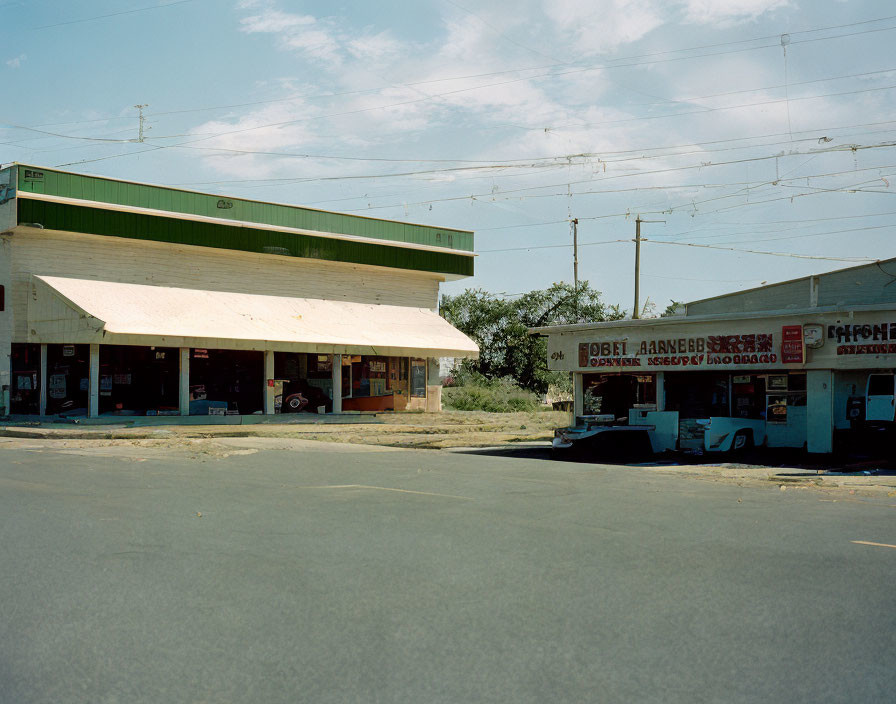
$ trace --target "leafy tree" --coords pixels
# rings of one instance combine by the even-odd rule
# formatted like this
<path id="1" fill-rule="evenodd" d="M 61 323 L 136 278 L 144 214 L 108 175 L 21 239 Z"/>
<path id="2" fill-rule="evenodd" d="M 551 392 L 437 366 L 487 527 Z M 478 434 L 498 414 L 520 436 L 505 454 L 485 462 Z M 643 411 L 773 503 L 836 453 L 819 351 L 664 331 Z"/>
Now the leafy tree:
<path id="1" fill-rule="evenodd" d="M 601 301 L 599 292 L 591 288 L 588 282 L 580 282 L 577 292 L 571 284 L 556 283 L 547 289 L 528 292 L 514 300 L 503 298 L 479 289 L 469 289 L 456 296 L 443 295 L 440 308 L 443 317 L 474 340 L 480 347 L 480 360 L 465 360 L 462 365 L 465 370 L 479 373 L 487 379 L 511 378 L 522 387 L 538 393 L 544 393 L 550 384 L 567 381 L 568 374 L 548 371 L 546 338 L 528 334 L 528 328 L 618 319 L 623 318 L 623 312 L 617 305 L 609 306 Z"/>
<path id="2" fill-rule="evenodd" d="M 679 302 L 672 300 L 660 317 L 669 317 L 677 315 L 677 308 L 683 304 Z"/>

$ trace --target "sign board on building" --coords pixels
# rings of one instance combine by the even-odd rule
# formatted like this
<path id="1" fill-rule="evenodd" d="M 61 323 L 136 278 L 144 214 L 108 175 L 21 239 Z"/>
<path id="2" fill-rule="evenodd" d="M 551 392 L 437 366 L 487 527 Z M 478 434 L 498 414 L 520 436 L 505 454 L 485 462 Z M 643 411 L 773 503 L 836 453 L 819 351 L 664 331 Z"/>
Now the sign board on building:
<path id="1" fill-rule="evenodd" d="M 824 326 L 812 324 L 803 326 L 803 338 L 805 347 L 813 349 L 817 349 L 822 347 L 824 343 Z"/>
<path id="2" fill-rule="evenodd" d="M 836 355 L 896 354 L 896 322 L 883 322 L 879 323 L 840 325 L 827 325 L 827 339 L 837 339 Z"/>
<path id="3" fill-rule="evenodd" d="M 578 360 L 580 368 L 623 367 L 629 368 L 658 367 L 689 367 L 720 365 L 738 365 L 749 366 L 775 364 L 779 359 L 774 349 L 774 337 L 772 333 L 715 335 L 632 341 L 626 338 L 599 342 L 581 342 L 578 346 Z"/>
<path id="4" fill-rule="evenodd" d="M 803 329 L 802 325 L 789 325 L 782 328 L 781 359 L 782 363 L 787 363 L 802 364 L 805 358 L 803 344 Z"/>

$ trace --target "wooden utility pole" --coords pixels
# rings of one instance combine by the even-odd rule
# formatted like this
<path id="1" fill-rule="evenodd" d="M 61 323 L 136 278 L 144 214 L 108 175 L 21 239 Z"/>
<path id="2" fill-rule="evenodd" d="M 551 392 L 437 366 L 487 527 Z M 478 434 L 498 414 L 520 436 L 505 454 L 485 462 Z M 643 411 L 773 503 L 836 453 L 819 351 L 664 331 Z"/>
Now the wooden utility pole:
<path id="1" fill-rule="evenodd" d="M 642 220 L 639 214 L 636 218 L 635 255 L 634 288 L 634 306 L 632 316 L 633 319 L 640 319 L 639 291 L 640 267 L 641 222 L 667 222 L 664 220 Z"/>
<path id="2" fill-rule="evenodd" d="M 640 318 L 639 297 L 640 261 L 640 247 L 641 243 L 640 230 L 641 220 L 639 215 L 636 219 L 635 254 L 634 290 L 634 304 L 632 318 L 636 319 Z"/>

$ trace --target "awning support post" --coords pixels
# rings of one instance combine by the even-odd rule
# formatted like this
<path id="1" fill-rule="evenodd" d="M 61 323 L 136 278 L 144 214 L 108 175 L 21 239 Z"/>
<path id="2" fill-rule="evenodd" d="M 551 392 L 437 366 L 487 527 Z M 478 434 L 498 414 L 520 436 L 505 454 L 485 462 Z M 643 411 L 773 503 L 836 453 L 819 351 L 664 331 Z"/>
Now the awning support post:
<path id="1" fill-rule="evenodd" d="M 190 412 L 190 348 L 182 346 L 179 350 L 179 411 L 181 416 L 188 416 Z"/>
<path id="2" fill-rule="evenodd" d="M 332 413 L 337 414 L 342 414 L 342 354 L 334 354 L 332 361 Z"/>
<path id="3" fill-rule="evenodd" d="M 268 350 L 264 352 L 264 376 L 265 380 L 264 397 L 264 415 L 272 415 L 275 413 L 275 388 L 272 384 L 275 372 L 274 355 L 273 351 Z"/>
<path id="4" fill-rule="evenodd" d="M 88 418 L 95 418 L 99 417 L 99 410 L 98 406 L 99 398 L 99 381 L 100 359 L 100 344 L 89 344 L 89 351 L 88 414 Z"/>
<path id="5" fill-rule="evenodd" d="M 47 344 L 40 344 L 40 364 L 39 381 L 40 385 L 39 394 L 39 415 L 46 416 L 47 400 L 47 382 L 48 360 L 48 353 Z"/>
<path id="6" fill-rule="evenodd" d="M 583 377 L 582 373 L 573 372 L 573 417 L 572 421 L 574 424 L 576 416 L 584 415 Z"/>

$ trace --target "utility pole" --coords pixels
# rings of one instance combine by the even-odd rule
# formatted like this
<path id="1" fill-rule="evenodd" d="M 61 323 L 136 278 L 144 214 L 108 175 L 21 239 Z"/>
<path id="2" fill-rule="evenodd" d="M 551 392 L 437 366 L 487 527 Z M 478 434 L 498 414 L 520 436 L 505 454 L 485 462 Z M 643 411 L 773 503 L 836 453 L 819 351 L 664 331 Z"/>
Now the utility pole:
<path id="1" fill-rule="evenodd" d="M 143 113 L 143 109 L 149 105 L 147 104 L 140 104 L 133 106 L 139 110 L 139 130 L 137 142 L 142 143 L 144 142 L 144 128 L 145 118 Z"/>
<path id="2" fill-rule="evenodd" d="M 576 316 L 576 320 L 578 323 L 579 312 L 578 289 L 578 257 L 577 234 L 577 229 L 578 219 L 571 219 L 571 227 L 573 239 L 573 256 L 574 278 L 574 308 Z"/>
<path id="3" fill-rule="evenodd" d="M 635 253 L 634 300 L 634 305 L 632 319 L 640 319 L 639 295 L 640 263 L 641 227 L 642 222 L 652 223 L 655 222 L 667 222 L 664 220 L 642 220 L 639 214 L 636 218 Z"/>

